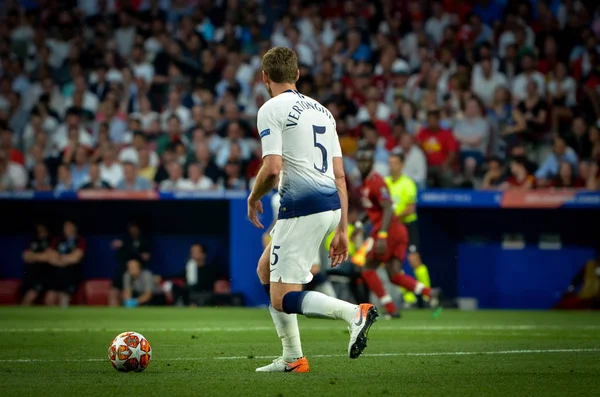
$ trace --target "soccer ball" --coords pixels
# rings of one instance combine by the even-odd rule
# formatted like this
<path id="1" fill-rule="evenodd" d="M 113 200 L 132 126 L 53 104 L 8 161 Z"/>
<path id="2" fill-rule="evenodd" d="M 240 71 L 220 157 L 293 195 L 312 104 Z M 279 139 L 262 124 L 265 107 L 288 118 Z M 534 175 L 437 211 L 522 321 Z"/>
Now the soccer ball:
<path id="1" fill-rule="evenodd" d="M 152 352 L 151 346 L 144 336 L 135 332 L 124 332 L 115 337 L 111 343 L 108 350 L 108 357 L 113 367 L 119 371 L 126 372 L 140 372 L 147 368 L 151 360 Z"/>

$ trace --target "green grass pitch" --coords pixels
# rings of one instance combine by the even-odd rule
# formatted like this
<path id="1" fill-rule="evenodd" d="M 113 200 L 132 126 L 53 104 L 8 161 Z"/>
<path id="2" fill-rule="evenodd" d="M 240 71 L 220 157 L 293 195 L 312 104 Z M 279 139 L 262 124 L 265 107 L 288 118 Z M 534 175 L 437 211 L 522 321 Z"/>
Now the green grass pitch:
<path id="1" fill-rule="evenodd" d="M 58 309 L 34 308 L 0 308 L 0 396 L 6 396 L 227 396 L 593 396 L 600 396 L 600 314 L 588 312 L 575 313 L 494 311 L 463 312 L 447 311 L 434 321 L 426 311 L 405 312 L 403 319 L 391 321 L 380 320 L 371 329 L 368 349 L 358 360 L 351 360 L 346 356 L 348 337 L 344 322 L 301 318 L 300 325 L 304 352 L 309 359 L 312 373 L 306 374 L 282 373 L 254 373 L 255 367 L 267 364 L 282 351 L 267 309 L 227 309 L 147 308 L 129 309 L 80 308 Z M 118 333 L 131 330 L 142 333 L 152 344 L 154 359 L 144 373 L 119 373 L 113 369 L 107 357 L 108 344 Z"/>

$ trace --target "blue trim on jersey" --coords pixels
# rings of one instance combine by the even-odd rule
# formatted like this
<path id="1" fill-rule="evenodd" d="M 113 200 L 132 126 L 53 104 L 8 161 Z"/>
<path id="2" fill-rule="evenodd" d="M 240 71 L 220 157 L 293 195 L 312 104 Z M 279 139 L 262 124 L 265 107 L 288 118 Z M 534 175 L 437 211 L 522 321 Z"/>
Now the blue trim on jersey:
<path id="1" fill-rule="evenodd" d="M 340 209 L 341 203 L 337 189 L 331 194 L 316 192 L 311 192 L 310 194 L 294 199 L 285 194 L 285 191 L 282 190 L 281 195 L 280 208 L 278 216 L 278 219 L 286 219 L 304 216 L 329 211 Z"/>

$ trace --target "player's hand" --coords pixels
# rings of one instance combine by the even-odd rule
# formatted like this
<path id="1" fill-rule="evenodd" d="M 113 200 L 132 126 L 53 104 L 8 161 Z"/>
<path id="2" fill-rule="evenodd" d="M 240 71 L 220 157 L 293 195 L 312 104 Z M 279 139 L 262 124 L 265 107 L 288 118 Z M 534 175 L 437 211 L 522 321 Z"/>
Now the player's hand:
<path id="1" fill-rule="evenodd" d="M 378 256 L 383 256 L 385 253 L 387 249 L 387 240 L 382 238 L 378 238 L 376 239 L 375 248 L 376 252 Z"/>
<path id="2" fill-rule="evenodd" d="M 348 239 L 347 234 L 336 231 L 336 232 L 330 246 L 329 255 L 330 260 L 331 258 L 331 267 L 333 268 L 339 265 L 344 262 L 348 259 Z"/>
<path id="3" fill-rule="evenodd" d="M 248 217 L 254 226 L 260 229 L 264 229 L 264 227 L 261 223 L 258 218 L 258 213 L 263 214 L 263 208 L 261 200 L 253 200 L 250 196 L 248 199 Z"/>

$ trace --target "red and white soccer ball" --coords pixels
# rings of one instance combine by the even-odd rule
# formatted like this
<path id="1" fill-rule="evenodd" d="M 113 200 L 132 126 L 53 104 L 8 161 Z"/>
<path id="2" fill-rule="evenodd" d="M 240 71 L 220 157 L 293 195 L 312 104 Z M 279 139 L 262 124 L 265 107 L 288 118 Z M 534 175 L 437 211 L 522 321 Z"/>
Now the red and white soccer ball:
<path id="1" fill-rule="evenodd" d="M 124 332 L 114 338 L 108 350 L 108 356 L 114 368 L 123 372 L 140 372 L 146 369 L 151 360 L 152 352 L 151 346 L 144 336 L 135 332 Z"/>

